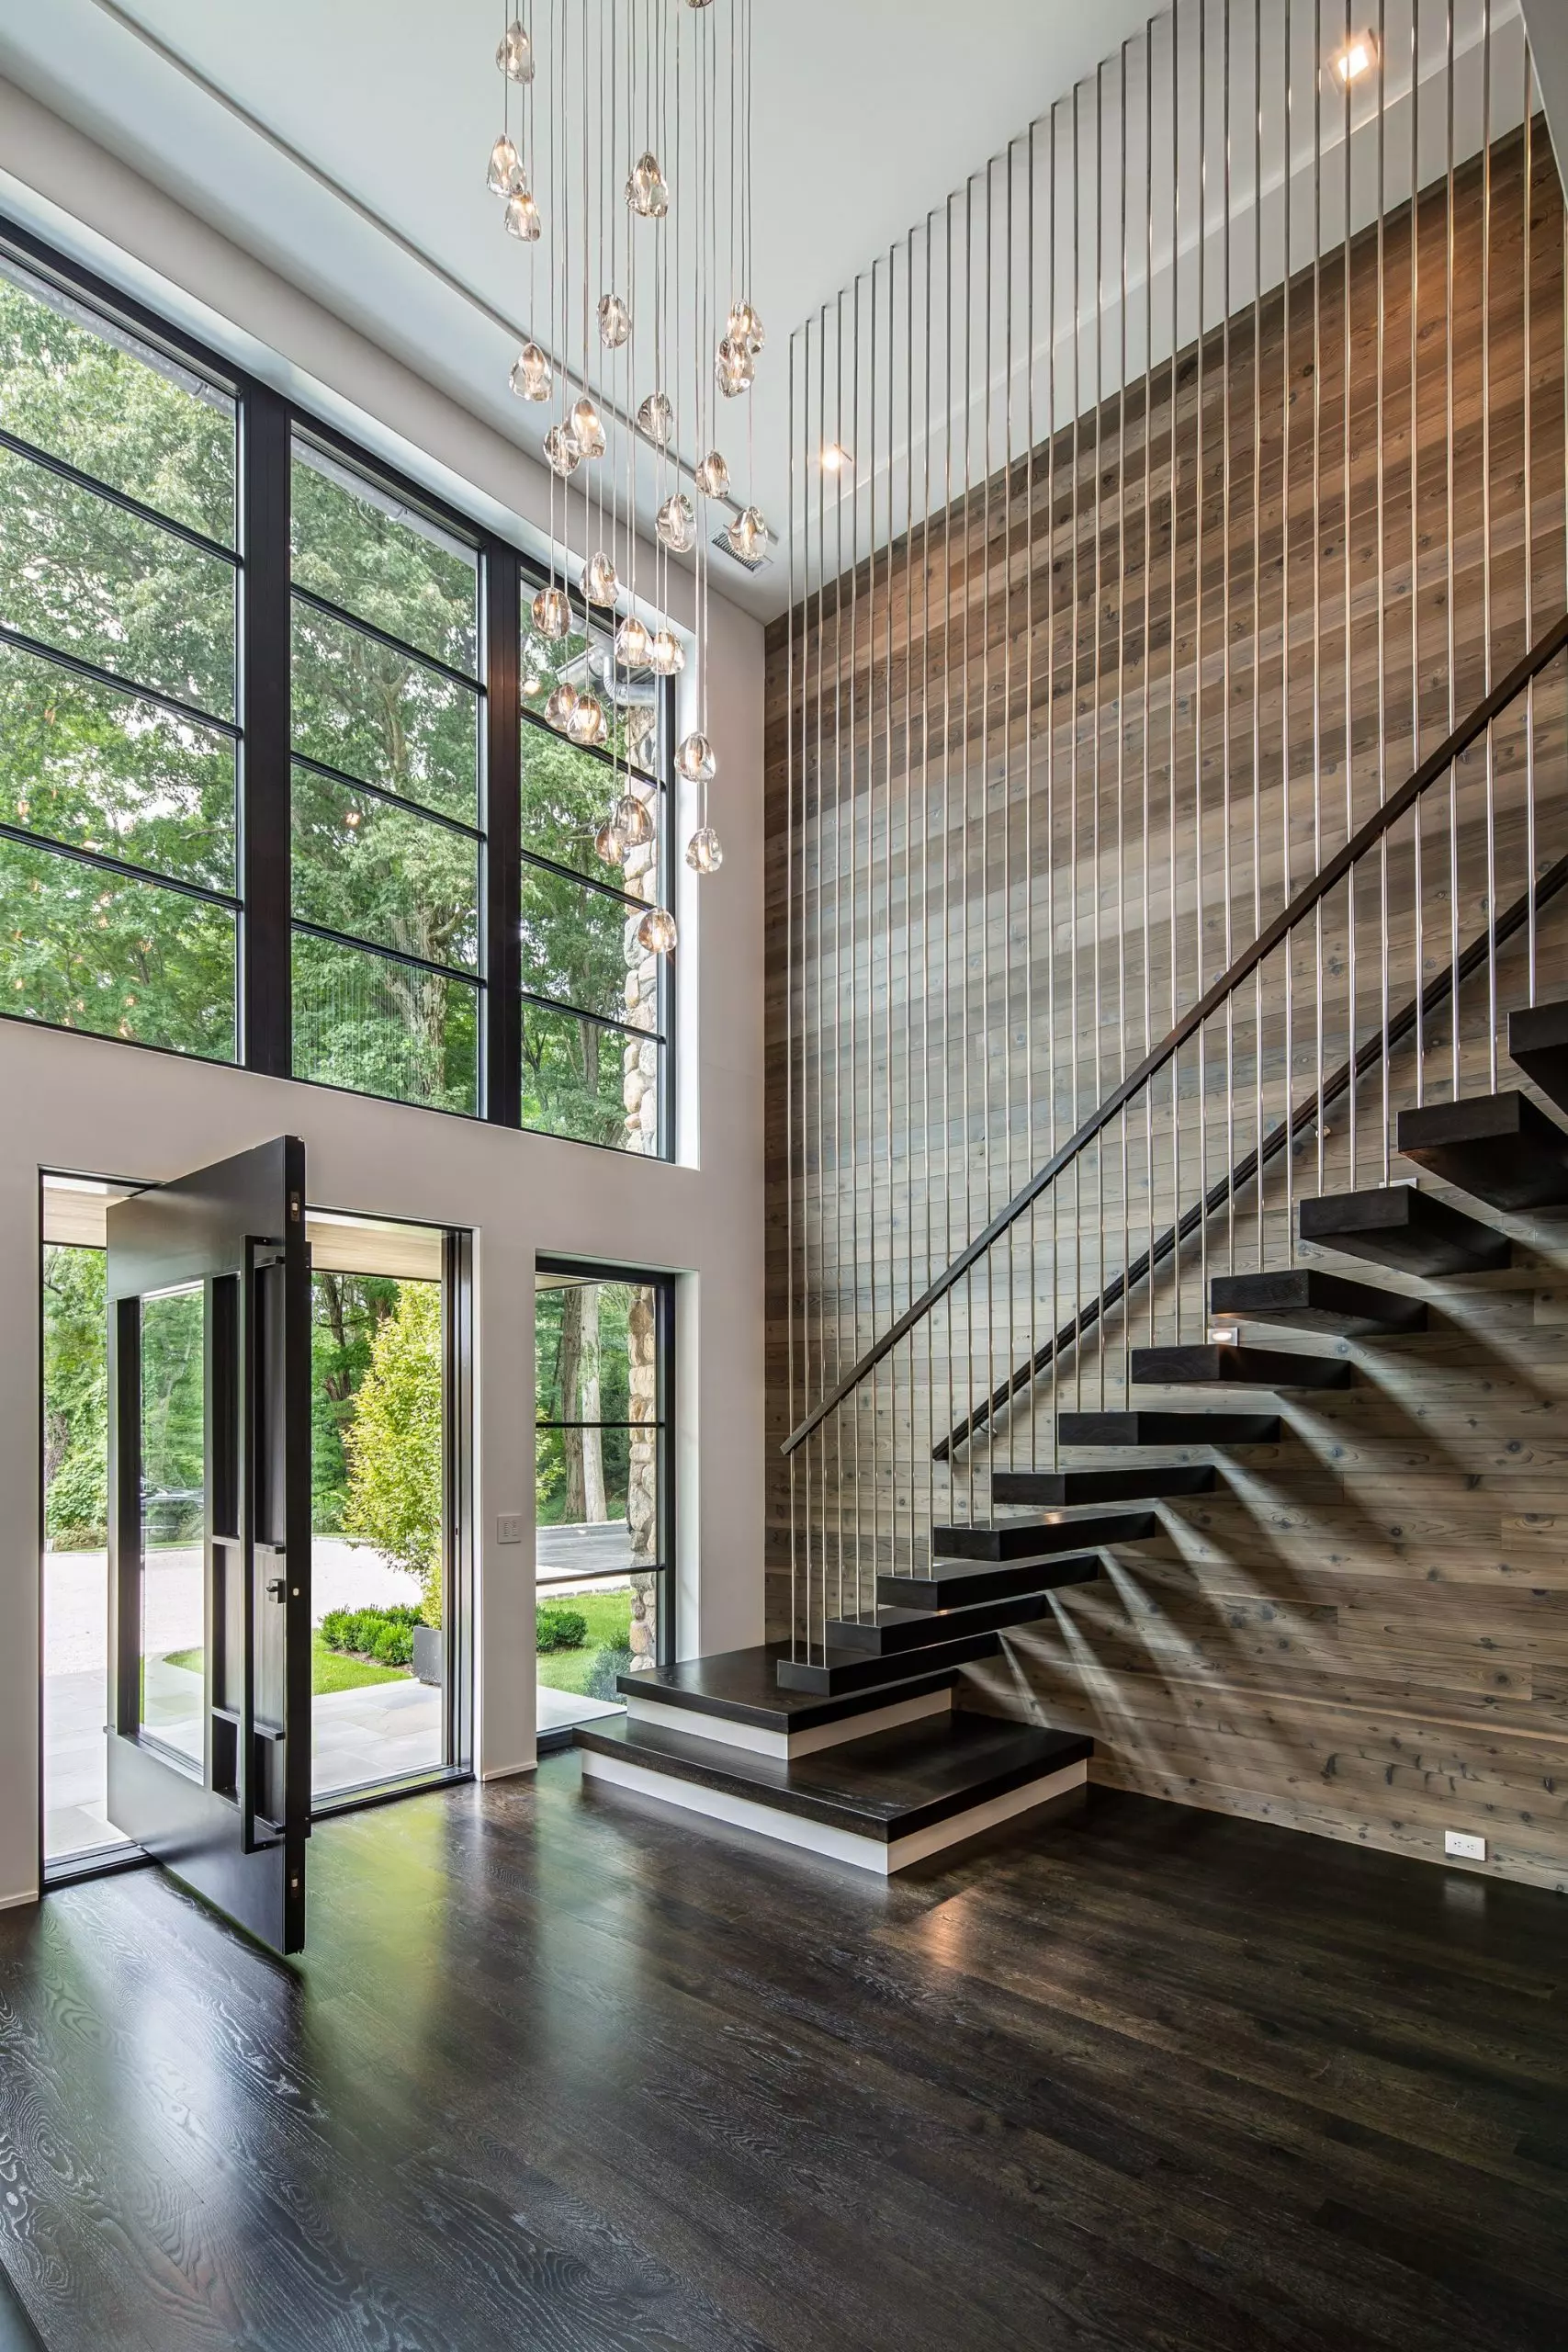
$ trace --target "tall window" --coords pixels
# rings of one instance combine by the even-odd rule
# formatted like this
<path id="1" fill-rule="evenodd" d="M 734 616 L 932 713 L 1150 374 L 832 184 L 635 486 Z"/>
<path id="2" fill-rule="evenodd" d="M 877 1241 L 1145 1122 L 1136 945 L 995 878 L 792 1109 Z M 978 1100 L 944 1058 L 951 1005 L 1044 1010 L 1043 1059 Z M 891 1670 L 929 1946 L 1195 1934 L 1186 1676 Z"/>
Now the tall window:
<path id="1" fill-rule="evenodd" d="M 470 1114 L 479 1109 L 481 824 L 479 576 L 477 550 L 297 435 L 291 473 L 293 1051 L 295 1074 Z"/>
<path id="2" fill-rule="evenodd" d="M 651 1156 L 665 1148 L 668 1126 L 666 1046 L 669 1008 L 665 967 L 637 941 L 637 925 L 667 884 L 668 795 L 660 780 L 665 746 L 663 688 L 657 678 L 620 668 L 607 636 L 583 631 L 553 647 L 528 633 L 525 614 L 521 668 L 524 720 L 521 743 L 523 1124 Z M 592 691 L 611 719 L 604 749 L 584 750 L 563 741 L 539 716 L 557 684 Z M 646 814 L 647 840 L 627 847 L 619 864 L 609 864 L 595 849 L 596 830 L 617 800 L 630 797 Z"/>
<path id="3" fill-rule="evenodd" d="M 237 1053 L 236 694 L 236 420 L 233 395 L 82 305 L 46 278 L 0 260 L 0 994 L 6 1012 L 226 1060 Z"/>
<path id="4" fill-rule="evenodd" d="M 670 682 L 615 662 L 614 617 L 576 604 L 576 633 L 547 644 L 527 625 L 538 574 L 523 556 L 238 369 L 0 221 L 0 1012 L 646 1155 L 666 1155 L 671 1144 L 672 966 L 639 945 L 637 923 L 670 889 Z M 557 684 L 592 689 L 610 721 L 602 747 L 570 743 L 543 716 Z M 616 805 L 637 837 L 614 865 L 595 846 L 601 822 Z"/>

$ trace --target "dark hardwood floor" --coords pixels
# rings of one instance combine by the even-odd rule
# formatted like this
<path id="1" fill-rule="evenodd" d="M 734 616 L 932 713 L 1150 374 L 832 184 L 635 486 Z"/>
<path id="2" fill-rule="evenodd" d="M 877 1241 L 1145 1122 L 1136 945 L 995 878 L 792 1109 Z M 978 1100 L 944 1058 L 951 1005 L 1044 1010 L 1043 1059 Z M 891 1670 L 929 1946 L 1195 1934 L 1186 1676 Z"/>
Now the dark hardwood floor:
<path id="1" fill-rule="evenodd" d="M 298 1966 L 271 1962 L 150 1871 L 86 1884 L 0 1918 L 0 2256 L 51 2352 L 619 2352 L 636 2347 L 1149 2352 L 1546 2352 L 1568 2345 L 1568 1905 L 1562 1898 L 1113 1793 L 887 1886 L 614 1794 L 581 1797 L 575 1758 L 558 1757 L 530 1781 L 428 1795 L 331 1823 L 312 1840 L 310 1951 Z"/>

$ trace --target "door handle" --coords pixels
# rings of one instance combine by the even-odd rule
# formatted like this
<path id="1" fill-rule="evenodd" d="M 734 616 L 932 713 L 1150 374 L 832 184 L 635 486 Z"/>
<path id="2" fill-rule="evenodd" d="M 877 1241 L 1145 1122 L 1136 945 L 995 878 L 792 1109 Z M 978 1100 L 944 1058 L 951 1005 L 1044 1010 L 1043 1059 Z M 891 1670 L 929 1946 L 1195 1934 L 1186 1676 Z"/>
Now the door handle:
<path id="1" fill-rule="evenodd" d="M 265 1589 L 268 1595 L 278 1601 L 285 1598 L 287 1587 L 285 1577 L 278 1577 L 267 1580 Z"/>

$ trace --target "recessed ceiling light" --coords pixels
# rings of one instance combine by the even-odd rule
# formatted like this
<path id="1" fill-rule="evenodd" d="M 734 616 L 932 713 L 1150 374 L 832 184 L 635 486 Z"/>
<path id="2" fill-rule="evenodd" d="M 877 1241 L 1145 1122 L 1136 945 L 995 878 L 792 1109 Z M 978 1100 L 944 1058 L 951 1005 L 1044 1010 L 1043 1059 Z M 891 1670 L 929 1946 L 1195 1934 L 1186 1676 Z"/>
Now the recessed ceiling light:
<path id="1" fill-rule="evenodd" d="M 835 441 L 829 441 L 822 446 L 819 455 L 819 461 L 824 471 L 835 475 L 853 469 L 852 453 L 842 445 Z"/>
<path id="2" fill-rule="evenodd" d="M 1346 86 L 1371 72 L 1377 62 L 1378 51 L 1375 37 L 1371 31 L 1363 31 L 1353 37 L 1333 58 L 1333 70 L 1342 85 Z"/>

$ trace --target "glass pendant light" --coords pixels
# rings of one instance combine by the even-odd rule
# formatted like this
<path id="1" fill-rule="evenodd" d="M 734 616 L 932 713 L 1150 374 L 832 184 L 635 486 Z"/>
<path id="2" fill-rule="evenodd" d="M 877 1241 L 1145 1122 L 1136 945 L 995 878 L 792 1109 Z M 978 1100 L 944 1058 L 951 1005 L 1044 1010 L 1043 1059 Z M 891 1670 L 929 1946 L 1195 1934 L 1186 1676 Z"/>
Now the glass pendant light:
<path id="1" fill-rule="evenodd" d="M 635 794 L 627 793 L 618 800 L 613 813 L 615 825 L 627 849 L 639 848 L 651 842 L 654 836 L 653 820 L 647 803 Z"/>
<path id="2" fill-rule="evenodd" d="M 657 956 L 667 955 L 674 950 L 678 939 L 677 927 L 672 914 L 663 907 L 657 906 L 649 910 L 637 926 L 637 938 L 644 949 Z"/>
<path id="3" fill-rule="evenodd" d="M 587 747 L 596 747 L 604 741 L 606 730 L 603 708 L 597 698 L 590 692 L 581 692 L 577 696 L 575 706 L 568 722 L 566 730 L 572 742 Z"/>
<path id="4" fill-rule="evenodd" d="M 486 185 L 491 193 L 502 198 L 508 197 L 513 193 L 515 175 L 522 171 L 519 153 L 509 135 L 504 130 L 495 141 L 491 153 L 487 173 Z"/>
<path id="5" fill-rule="evenodd" d="M 615 564 L 608 554 L 601 550 L 591 557 L 585 569 L 583 585 L 585 596 L 589 602 L 601 605 L 614 605 L 619 591 L 619 582 Z"/>
<path id="6" fill-rule="evenodd" d="M 613 812 L 602 820 L 594 834 L 594 847 L 597 854 L 606 863 L 616 867 L 622 864 L 626 844 Z"/>
<path id="7" fill-rule="evenodd" d="M 606 445 L 604 427 L 592 398 L 584 395 L 574 403 L 570 414 L 570 428 L 581 458 L 595 458 L 604 455 Z"/>
<path id="8" fill-rule="evenodd" d="M 638 431 L 661 448 L 667 447 L 674 433 L 675 420 L 672 404 L 667 394 L 657 390 L 645 398 L 637 411 L 636 422 Z"/>
<path id="9" fill-rule="evenodd" d="M 752 357 L 762 350 L 765 341 L 765 333 L 759 312 L 750 301 L 742 300 L 736 303 L 729 311 L 728 322 L 728 338 L 743 345 Z"/>
<path id="10" fill-rule="evenodd" d="M 765 519 L 758 507 L 750 504 L 722 534 L 725 544 L 740 562 L 755 567 L 765 556 L 769 535 Z"/>
<path id="11" fill-rule="evenodd" d="M 629 208 L 640 217 L 660 219 L 667 214 L 669 207 L 669 188 L 656 156 L 650 152 L 645 152 L 638 159 L 626 183 L 626 197 Z"/>
<path id="12" fill-rule="evenodd" d="M 617 662 L 626 669 L 637 669 L 647 665 L 651 649 L 651 637 L 642 620 L 635 614 L 626 617 L 620 625 L 615 642 L 615 652 Z"/>
<path id="13" fill-rule="evenodd" d="M 670 629 L 662 628 L 654 632 L 651 642 L 649 661 L 650 667 L 658 675 L 668 676 L 679 673 L 685 667 L 685 652 L 680 641 Z"/>
<path id="14" fill-rule="evenodd" d="M 660 543 L 672 551 L 685 553 L 694 546 L 696 537 L 695 514 L 690 501 L 681 492 L 677 492 L 665 500 L 659 508 L 656 518 L 656 533 Z"/>
<path id="15" fill-rule="evenodd" d="M 727 461 L 719 451 L 713 449 L 695 467 L 694 476 L 698 488 L 708 497 L 723 498 L 729 489 L 730 476 Z"/>
<path id="16" fill-rule="evenodd" d="M 754 379 L 755 371 L 753 356 L 745 342 L 728 336 L 717 345 L 715 365 L 715 377 L 721 393 L 728 398 L 734 398 L 747 391 Z"/>
<path id="17" fill-rule="evenodd" d="M 602 342 L 607 349 L 618 349 L 626 344 L 632 333 L 632 319 L 628 308 L 619 296 L 612 292 L 601 297 L 597 313 Z"/>
<path id="18" fill-rule="evenodd" d="M 577 707 L 578 699 L 576 689 L 566 680 L 557 684 L 546 703 L 544 715 L 547 723 L 559 731 L 566 732 Z"/>
<path id="19" fill-rule="evenodd" d="M 716 771 L 716 762 L 711 742 L 705 733 L 695 729 L 682 740 L 676 752 L 675 764 L 680 774 L 688 781 L 705 783 L 711 781 Z"/>
<path id="20" fill-rule="evenodd" d="M 508 198 L 503 217 L 504 225 L 509 233 L 523 242 L 537 243 L 542 233 L 542 220 L 537 205 L 525 179 Z"/>
<path id="21" fill-rule="evenodd" d="M 515 18 L 508 28 L 496 51 L 496 65 L 513 82 L 523 85 L 531 84 L 535 77 L 535 62 L 531 40 L 523 23 Z"/>
<path id="22" fill-rule="evenodd" d="M 557 423 L 547 434 L 543 444 L 544 453 L 553 472 L 564 480 L 575 471 L 581 459 L 581 452 L 570 426 Z"/>
<path id="23" fill-rule="evenodd" d="M 551 585 L 538 589 L 532 600 L 530 609 L 533 624 L 543 638 L 551 642 L 558 642 L 569 636 L 571 617 L 570 600 L 565 591 L 558 586 Z"/>
<path id="24" fill-rule="evenodd" d="M 520 398 L 537 402 L 548 399 L 553 386 L 553 368 L 549 357 L 536 343 L 529 341 L 523 345 L 510 374 L 511 390 Z"/>
<path id="25" fill-rule="evenodd" d="M 689 842 L 685 854 L 686 864 L 699 875 L 711 875 L 718 871 L 723 863 L 723 851 L 716 832 L 705 824 L 695 831 Z"/>

